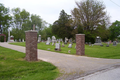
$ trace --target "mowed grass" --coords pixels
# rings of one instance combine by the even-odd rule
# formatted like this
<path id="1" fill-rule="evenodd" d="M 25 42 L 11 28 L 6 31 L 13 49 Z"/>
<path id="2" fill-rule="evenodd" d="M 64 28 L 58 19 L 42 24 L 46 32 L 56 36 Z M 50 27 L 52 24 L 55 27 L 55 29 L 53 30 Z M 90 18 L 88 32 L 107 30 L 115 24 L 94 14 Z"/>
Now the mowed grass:
<path id="1" fill-rule="evenodd" d="M 56 77 L 57 79 L 57 77 L 59 73 L 57 68 L 53 65 L 49 63 L 41 61 L 32 62 L 28 62 L 24 60 L 25 55 L 26 54 L 19 52 L 9 49 L 1 47 L 0 48 L 0 80 L 54 80 Z M 25 43 L 20 43 L 23 44 Z"/>
<path id="2" fill-rule="evenodd" d="M 114 45 L 110 44 L 109 47 L 106 47 L 107 44 L 105 43 L 103 43 L 104 46 L 103 47 L 95 45 L 93 46 L 85 45 L 85 56 L 92 57 L 101 58 L 116 59 L 120 59 L 120 44 L 117 44 L 117 46 L 112 46 Z M 73 43 L 72 48 L 68 48 L 68 44 L 66 45 L 64 46 L 66 47 L 61 47 L 61 51 L 56 51 L 54 50 L 55 48 L 56 47 L 51 45 L 53 44 L 47 45 L 46 44 L 41 42 L 42 43 L 38 43 L 38 49 L 46 50 L 56 52 L 62 53 L 75 55 L 76 53 L 75 45 L 77 44 Z M 16 42 L 18 43 L 9 43 L 11 44 L 23 46 L 25 46 L 25 43 L 21 42 Z M 70 52 L 72 53 L 68 53 L 68 50 L 72 51 Z"/>

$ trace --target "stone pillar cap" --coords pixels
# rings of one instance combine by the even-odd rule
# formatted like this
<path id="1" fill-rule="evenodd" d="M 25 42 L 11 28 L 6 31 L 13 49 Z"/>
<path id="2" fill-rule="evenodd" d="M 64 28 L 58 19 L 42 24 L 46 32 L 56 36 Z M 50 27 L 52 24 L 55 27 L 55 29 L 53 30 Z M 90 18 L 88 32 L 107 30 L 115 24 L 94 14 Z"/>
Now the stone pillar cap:
<path id="1" fill-rule="evenodd" d="M 38 32 L 35 30 L 27 30 L 29 31 L 24 31 L 27 32 Z"/>
<path id="2" fill-rule="evenodd" d="M 75 34 L 78 35 L 86 35 L 84 34 Z"/>

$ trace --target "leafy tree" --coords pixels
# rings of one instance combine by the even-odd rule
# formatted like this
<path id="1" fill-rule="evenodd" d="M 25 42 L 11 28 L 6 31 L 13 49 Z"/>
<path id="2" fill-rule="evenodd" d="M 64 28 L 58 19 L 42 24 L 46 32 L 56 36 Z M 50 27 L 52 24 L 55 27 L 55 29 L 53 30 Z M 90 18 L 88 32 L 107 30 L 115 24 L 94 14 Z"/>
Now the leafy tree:
<path id="1" fill-rule="evenodd" d="M 46 40 L 48 36 L 49 37 L 52 37 L 53 36 L 52 29 L 52 25 L 50 23 L 49 27 L 44 27 L 43 31 L 42 29 L 41 32 L 42 37 L 41 35 L 42 39 Z"/>
<path id="2" fill-rule="evenodd" d="M 110 30 L 104 26 L 98 26 L 96 30 L 96 35 L 102 36 L 101 37 L 102 41 L 107 41 L 109 38 L 110 34 Z"/>
<path id="3" fill-rule="evenodd" d="M 10 16 L 9 12 L 9 8 L 4 7 L 4 5 L 0 3 L 0 34 L 5 34 L 6 35 L 6 39 L 7 41 L 8 33 L 8 29 L 10 26 L 12 17 Z M 2 35 L 0 38 L 0 41 L 4 41 L 4 37 Z"/>
<path id="4" fill-rule="evenodd" d="M 74 22 L 74 25 L 77 26 L 78 32 L 79 33 L 84 33 L 86 36 L 86 41 L 93 41 L 94 43 L 95 39 L 95 38 L 97 35 L 96 33 L 97 28 L 103 26 L 105 27 L 109 22 L 109 18 L 106 13 L 105 10 L 105 6 L 102 2 L 95 0 L 83 0 L 85 1 L 77 2 L 76 3 L 77 7 L 75 8 L 71 11 L 72 13 L 73 18 Z M 97 31 L 97 32 L 101 32 L 99 31 Z M 101 36 L 103 36 L 102 34 Z"/>
<path id="5" fill-rule="evenodd" d="M 72 36 L 71 32 L 72 32 L 73 29 L 72 28 L 71 22 L 72 22 L 71 16 L 64 12 L 66 11 L 62 10 L 60 13 L 59 19 L 57 20 L 53 23 L 52 32 L 53 34 L 58 36 L 59 37 L 64 39 L 66 37 L 71 38 Z"/>
<path id="6" fill-rule="evenodd" d="M 9 28 L 11 23 L 10 20 L 12 19 L 9 13 L 9 8 L 4 7 L 4 5 L 0 3 L 0 33 L 6 33 L 8 28 L 8 26 Z"/>
<path id="7" fill-rule="evenodd" d="M 116 21 L 112 23 L 113 24 L 109 27 L 110 31 L 110 35 L 111 33 L 110 38 L 112 41 L 116 39 L 114 38 L 118 38 L 116 37 L 120 35 L 120 21 L 117 21 L 116 19 Z"/>
<path id="8" fill-rule="evenodd" d="M 35 25 L 37 29 L 39 34 L 41 33 L 42 25 L 42 20 L 39 15 L 35 15 L 37 14 L 33 15 L 32 13 L 31 17 L 31 21 L 32 25 Z"/>
<path id="9" fill-rule="evenodd" d="M 24 8 L 21 12 L 20 8 L 14 8 L 13 10 L 12 8 L 13 16 L 13 23 L 14 21 L 13 25 L 13 29 L 12 33 L 14 36 L 14 38 L 18 40 L 18 39 L 22 39 L 25 38 L 25 32 L 26 30 L 30 30 L 31 29 L 30 25 L 31 27 L 31 23 L 29 19 L 30 15 L 29 12 L 27 12 Z"/>

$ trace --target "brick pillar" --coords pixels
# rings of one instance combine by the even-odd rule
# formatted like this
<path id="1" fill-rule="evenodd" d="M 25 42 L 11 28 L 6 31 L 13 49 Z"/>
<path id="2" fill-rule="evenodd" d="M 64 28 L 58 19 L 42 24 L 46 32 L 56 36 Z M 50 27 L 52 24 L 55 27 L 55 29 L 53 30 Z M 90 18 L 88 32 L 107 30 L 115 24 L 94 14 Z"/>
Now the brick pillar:
<path id="1" fill-rule="evenodd" d="M 28 61 L 37 61 L 38 60 L 37 57 L 37 31 L 27 31 L 25 32 L 26 36 L 26 55 L 25 59 Z"/>
<path id="2" fill-rule="evenodd" d="M 81 56 L 85 55 L 85 44 L 84 46 L 85 42 L 85 34 L 76 34 L 76 55 L 81 55 Z"/>

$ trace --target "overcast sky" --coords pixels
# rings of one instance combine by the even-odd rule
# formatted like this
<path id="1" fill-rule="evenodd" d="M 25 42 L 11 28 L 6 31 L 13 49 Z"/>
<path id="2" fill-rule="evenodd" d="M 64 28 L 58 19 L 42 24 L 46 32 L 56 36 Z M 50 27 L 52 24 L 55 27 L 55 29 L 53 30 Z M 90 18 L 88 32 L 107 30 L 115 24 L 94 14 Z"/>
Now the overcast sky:
<path id="1" fill-rule="evenodd" d="M 76 7 L 75 1 L 82 1 L 80 0 L 0 0 L 0 3 L 4 4 L 5 7 L 10 8 L 10 9 L 19 7 L 20 9 L 24 9 L 29 12 L 31 13 L 29 14 L 36 14 L 40 16 L 41 16 L 42 19 L 51 24 L 58 19 L 59 15 L 59 13 L 60 13 L 62 9 L 64 9 L 66 13 L 70 15 L 71 14 L 71 10 L 75 8 L 73 7 Z M 111 22 L 113 22 L 117 20 L 119 20 L 120 22 L 120 0 L 99 0 L 104 2 L 103 3 L 106 5 L 106 10 L 109 15 L 111 18 L 110 17 Z"/>

